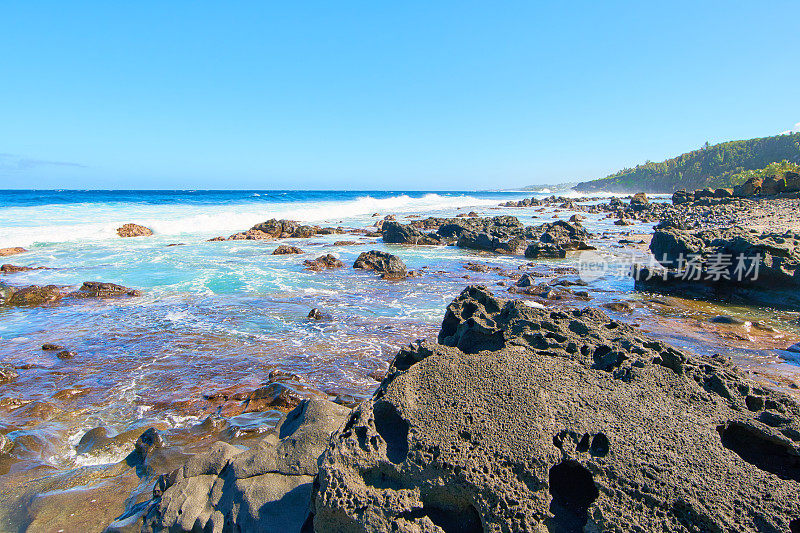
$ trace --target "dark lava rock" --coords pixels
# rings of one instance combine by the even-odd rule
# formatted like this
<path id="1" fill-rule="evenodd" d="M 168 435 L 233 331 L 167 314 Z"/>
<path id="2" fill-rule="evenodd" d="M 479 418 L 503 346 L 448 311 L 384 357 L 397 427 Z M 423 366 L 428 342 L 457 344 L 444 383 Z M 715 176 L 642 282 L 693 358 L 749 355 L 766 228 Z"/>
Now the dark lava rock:
<path id="1" fill-rule="evenodd" d="M 465 231 L 459 237 L 457 243 L 458 247 L 492 252 L 502 254 L 518 255 L 523 253 L 527 244 L 524 239 L 517 237 L 500 237 L 484 232 L 477 233 L 472 231 Z"/>
<path id="2" fill-rule="evenodd" d="M 315 476 L 318 471 L 318 459 L 327 446 L 331 433 L 340 427 L 351 410 L 345 407 L 325 400 L 306 400 L 290 412 L 252 448 L 246 450 L 221 442 L 214 443 L 207 452 L 192 456 L 182 467 L 159 478 L 155 485 L 153 499 L 144 504 L 144 531 L 191 531 L 288 532 L 313 531 L 307 528 L 313 520 L 309 514 Z"/>
<path id="3" fill-rule="evenodd" d="M 125 224 L 116 230 L 117 234 L 121 237 L 132 237 L 149 236 L 153 235 L 153 231 L 147 227 L 131 223 L 127 223 L 129 224 Z"/>
<path id="4" fill-rule="evenodd" d="M 403 244 L 426 245 L 438 245 L 446 243 L 436 234 L 426 233 L 409 224 L 401 224 L 395 221 L 387 221 L 382 226 L 382 237 L 384 242 L 388 243 Z"/>
<path id="5" fill-rule="evenodd" d="M 481 287 L 469 287 L 448 307 L 437 342 L 421 341 L 401 350 L 374 396 L 359 405 L 332 438 L 321 459 L 311 521 L 315 531 L 468 531 L 577 531 L 653 531 L 791 532 L 800 516 L 800 406 L 792 399 L 748 379 L 724 357 L 695 359 L 594 309 L 551 311 L 497 299 Z M 210 486 L 192 494 L 214 494 Z"/>
<path id="6" fill-rule="evenodd" d="M 317 271 L 328 269 L 332 269 L 344 267 L 344 263 L 330 253 L 312 260 L 305 260 L 304 263 L 307 269 Z"/>
<path id="7" fill-rule="evenodd" d="M 628 226 L 633 225 L 633 223 L 627 220 L 621 218 L 615 221 L 614 220 L 614 225 L 621 226 Z"/>
<path id="8" fill-rule="evenodd" d="M 373 250 L 368 252 L 362 252 L 358 257 L 354 263 L 353 268 L 362 269 L 373 270 L 380 273 L 385 277 L 390 278 L 398 278 L 405 277 L 407 273 L 407 268 L 400 258 L 387 252 L 377 251 Z"/>
<path id="9" fill-rule="evenodd" d="M 800 308 L 800 233 L 759 232 L 738 227 L 694 231 L 671 228 L 654 231 L 649 250 L 662 265 L 637 267 L 633 272 L 636 289 L 679 294 L 702 298 L 761 304 L 795 309 Z"/>
<path id="10" fill-rule="evenodd" d="M 308 313 L 307 318 L 315 320 L 319 320 L 323 319 L 323 314 L 318 308 L 314 308 Z"/>
<path id="11" fill-rule="evenodd" d="M 44 343 L 41 348 L 42 350 L 47 351 L 60 351 L 65 349 L 63 346 L 51 343 Z"/>
<path id="12" fill-rule="evenodd" d="M 282 244 L 277 247 L 272 253 L 272 255 L 279 255 L 298 254 L 302 254 L 303 252 L 302 250 L 296 247 L 288 245 Z"/>
<path id="13" fill-rule="evenodd" d="M 70 293 L 70 296 L 77 297 L 95 297 L 99 298 L 125 296 L 141 296 L 141 291 L 122 286 L 117 284 L 104 282 L 87 281 L 83 283 L 81 287 L 76 292 Z"/>
<path id="14" fill-rule="evenodd" d="M 65 359 L 69 359 L 74 358 L 77 354 L 74 352 L 66 350 L 62 350 L 62 351 L 57 352 L 56 357 L 63 360 Z"/>
<path id="15" fill-rule="evenodd" d="M 529 245 L 525 250 L 524 255 L 528 258 L 562 258 L 566 257 L 566 250 L 562 247 L 556 244 L 536 242 Z"/>

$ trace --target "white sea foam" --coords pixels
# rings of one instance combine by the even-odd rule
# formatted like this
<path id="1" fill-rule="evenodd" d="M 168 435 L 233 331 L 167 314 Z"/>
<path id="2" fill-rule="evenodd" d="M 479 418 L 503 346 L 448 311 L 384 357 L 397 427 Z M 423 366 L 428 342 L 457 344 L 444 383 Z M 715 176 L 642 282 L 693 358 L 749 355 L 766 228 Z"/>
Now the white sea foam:
<path id="1" fill-rule="evenodd" d="M 125 223 L 132 222 L 150 227 L 157 235 L 172 236 L 199 234 L 204 235 L 222 235 L 247 229 L 255 224 L 271 218 L 296 220 L 309 223 L 339 225 L 369 217 L 373 213 L 390 214 L 405 214 L 419 211 L 423 214 L 439 211 L 494 205 L 498 203 L 497 198 L 479 198 L 467 195 L 449 196 L 431 193 L 417 198 L 405 194 L 384 198 L 366 196 L 344 201 L 314 201 L 225 204 L 200 206 L 187 204 L 147 205 L 131 203 L 99 203 L 0 208 L 0 246 L 28 246 L 38 243 L 61 242 L 76 242 L 118 239 L 115 229 Z"/>

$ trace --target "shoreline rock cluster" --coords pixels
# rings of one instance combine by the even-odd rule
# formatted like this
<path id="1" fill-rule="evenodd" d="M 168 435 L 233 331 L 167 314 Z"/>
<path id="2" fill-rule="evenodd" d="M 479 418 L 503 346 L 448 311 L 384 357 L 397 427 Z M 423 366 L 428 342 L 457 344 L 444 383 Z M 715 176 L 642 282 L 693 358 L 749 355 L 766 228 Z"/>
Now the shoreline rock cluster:
<path id="1" fill-rule="evenodd" d="M 458 247 L 509 255 L 524 255 L 530 258 L 565 257 L 566 251 L 592 249 L 586 242 L 592 236 L 577 220 L 570 222 L 559 220 L 537 226 L 525 226 L 514 216 L 497 216 L 489 218 L 430 218 L 405 224 L 394 221 L 385 222 L 382 226 L 382 235 L 384 242 L 395 244 L 424 245 L 454 245 Z"/>
<path id="2" fill-rule="evenodd" d="M 233 234 L 226 238 L 221 236 L 210 239 L 208 241 L 256 240 L 272 240 L 282 238 L 307 238 L 318 235 L 342 234 L 347 232 L 342 228 L 324 227 L 312 225 L 305 225 L 293 220 L 277 219 L 271 219 L 264 222 L 257 224 L 245 231 Z"/>
<path id="3" fill-rule="evenodd" d="M 550 311 L 496 298 L 485 287 L 470 286 L 448 306 L 437 341 L 419 341 L 400 350 L 374 396 L 351 411 L 323 400 L 305 400 L 249 451 L 218 442 L 156 481 L 151 500 L 135 505 L 106 531 L 133 530 L 140 523 L 142 531 L 301 531 L 306 532 L 407 531 L 422 532 L 547 531 L 796 531 L 800 526 L 800 406 L 791 398 L 750 381 L 724 357 L 695 358 L 592 309 Z"/>
<path id="4" fill-rule="evenodd" d="M 659 264 L 640 267 L 634 271 L 636 289 L 678 294 L 707 299 L 721 299 L 777 307 L 800 308 L 800 234 L 792 231 L 778 232 L 732 227 L 694 231 L 676 228 L 657 229 L 653 235 L 649 248 Z"/>

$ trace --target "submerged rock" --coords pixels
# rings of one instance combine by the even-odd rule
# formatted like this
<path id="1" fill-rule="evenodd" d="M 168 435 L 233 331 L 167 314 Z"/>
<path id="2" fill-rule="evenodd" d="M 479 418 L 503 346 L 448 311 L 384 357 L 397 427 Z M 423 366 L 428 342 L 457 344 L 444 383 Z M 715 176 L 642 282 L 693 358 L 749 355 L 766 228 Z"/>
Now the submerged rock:
<path id="1" fill-rule="evenodd" d="M 136 224 L 131 223 L 127 223 L 122 226 L 116 230 L 118 236 L 126 238 L 131 237 L 149 236 L 153 235 L 153 231 L 147 227 Z"/>
<path id="2" fill-rule="evenodd" d="M 419 342 L 401 350 L 374 396 L 356 408 L 321 458 L 312 523 L 315 531 L 644 531 L 796 531 L 800 518 L 800 407 L 790 398 L 749 380 L 723 357 L 695 359 L 593 309 L 553 311 L 528 307 L 520 301 L 500 301 L 482 287 L 469 287 L 448 307 L 437 342 Z"/>
<path id="3" fill-rule="evenodd" d="M 353 268 L 360 269 L 373 270 L 382 274 L 382 277 L 389 278 L 401 278 L 407 276 L 407 270 L 406 266 L 400 258 L 392 254 L 385 252 L 373 250 L 368 252 L 362 252 L 358 257 L 354 263 Z"/>

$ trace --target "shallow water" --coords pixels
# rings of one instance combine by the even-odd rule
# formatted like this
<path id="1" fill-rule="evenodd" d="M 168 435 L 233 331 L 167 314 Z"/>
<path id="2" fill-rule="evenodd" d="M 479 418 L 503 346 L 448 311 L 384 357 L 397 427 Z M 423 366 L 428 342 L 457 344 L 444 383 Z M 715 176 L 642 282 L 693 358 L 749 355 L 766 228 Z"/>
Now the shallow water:
<path id="1" fill-rule="evenodd" d="M 18 367 L 19 379 L 0 386 L 0 432 L 17 443 L 12 460 L 0 461 L 0 480 L 34 472 L 59 473 L 78 466 L 112 463 L 123 458 L 143 429 L 155 424 L 188 450 L 221 435 L 198 424 L 213 413 L 223 417 L 227 440 L 241 443 L 276 422 L 280 412 L 240 413 L 206 400 L 210 395 L 253 391 L 275 370 L 296 375 L 295 382 L 327 396 L 350 395 L 354 401 L 369 395 L 400 345 L 437 333 L 445 307 L 468 283 L 485 283 L 504 296 L 509 278 L 502 273 L 464 269 L 468 260 L 517 272 L 538 271 L 547 280 L 575 276 L 564 269 L 578 265 L 575 257 L 530 263 L 526 258 L 488 255 L 452 247 L 415 247 L 383 244 L 379 239 L 348 234 L 265 242 L 253 241 L 205 242 L 208 238 L 244 230 L 269 218 L 289 218 L 320 225 L 365 228 L 375 223 L 374 213 L 393 214 L 403 223 L 408 215 L 448 216 L 474 209 L 483 216 L 512 214 L 528 225 L 571 216 L 571 211 L 552 208 L 497 208 L 497 203 L 532 195 L 523 193 L 443 193 L 248 191 L 222 192 L 0 192 L 0 246 L 25 246 L 30 252 L 3 259 L 8 263 L 49 269 L 6 275 L 1 280 L 12 285 L 55 284 L 76 287 L 85 280 L 110 281 L 143 290 L 141 298 L 99 300 L 75 299 L 37 308 L 0 308 L 0 361 Z M 626 299 L 634 304 L 634 312 L 615 316 L 697 354 L 724 353 L 757 376 L 787 390 L 797 375 L 797 360 L 781 349 L 799 338 L 798 314 L 767 309 L 694 302 L 633 292 L 631 279 L 608 275 L 585 286 L 593 300 L 546 303 L 550 305 L 594 305 Z M 387 249 L 423 275 L 392 282 L 349 267 L 361 251 Z M 98 455 L 78 453 L 76 446 L 86 431 L 95 427 L 132 437 Z M 595 233 L 650 233 L 651 223 L 620 228 L 599 215 L 588 215 L 584 224 Z M 334 252 L 348 267 L 324 272 L 304 271 L 302 261 Z M 127 221 L 145 225 L 156 231 L 153 237 L 120 239 L 114 230 Z M 614 239 L 597 239 L 598 253 L 613 257 L 646 252 L 621 249 Z M 48 341 L 77 352 L 75 358 L 62 360 L 40 348 Z M 750 324 L 723 327 L 708 321 L 717 314 L 737 315 Z M 303 248 L 303 255 L 270 255 L 280 242 Z M 306 318 L 310 308 L 320 308 L 328 317 L 318 322 Z M 340 240 L 358 241 L 354 246 L 332 246 Z"/>

